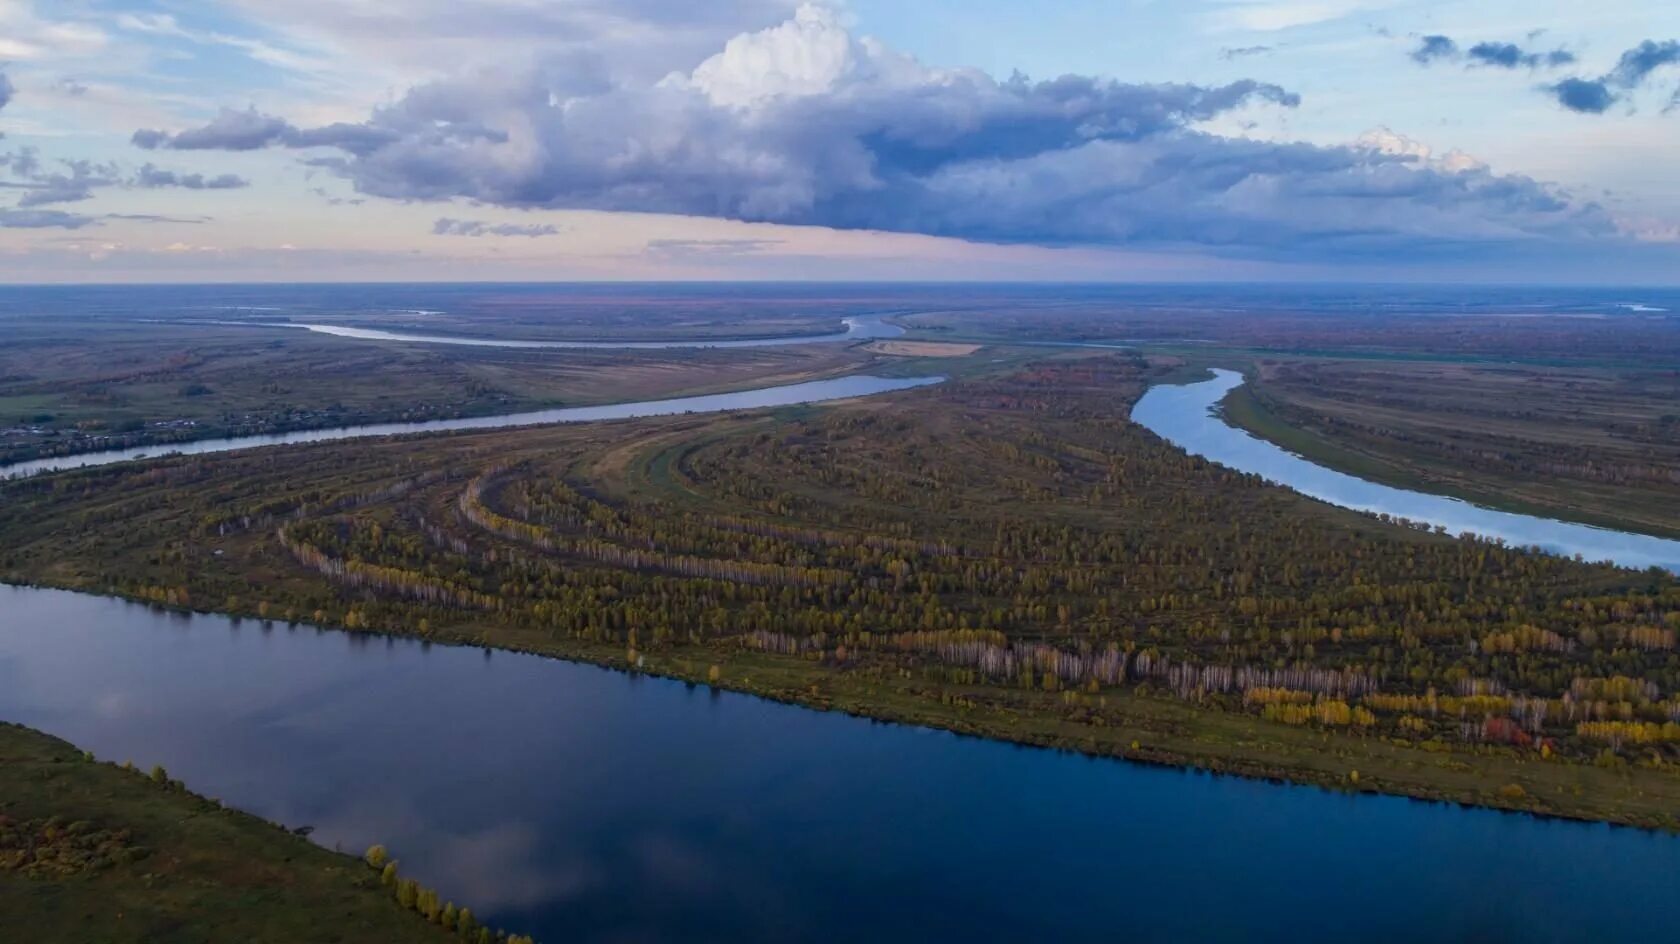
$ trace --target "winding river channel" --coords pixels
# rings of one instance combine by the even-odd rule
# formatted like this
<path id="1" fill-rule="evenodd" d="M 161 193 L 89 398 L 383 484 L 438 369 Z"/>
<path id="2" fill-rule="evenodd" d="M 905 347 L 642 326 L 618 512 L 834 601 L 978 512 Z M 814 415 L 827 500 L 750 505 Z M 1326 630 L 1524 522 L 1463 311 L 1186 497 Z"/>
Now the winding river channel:
<path id="1" fill-rule="evenodd" d="M 65 737 L 105 759 L 163 765 L 194 788 L 352 851 L 381 841 L 419 878 L 495 921 L 546 941 L 919 940 L 1515 942 L 1680 939 L 1680 911 L 1672 903 L 1680 839 L 1649 833 L 1138 766 L 894 726 L 540 657 L 205 615 L 182 615 L 92 595 L 0 585 L 0 716 Z M 1339 492 L 1339 478 L 1225 425 L 1210 410 L 1241 378 L 1225 371 L 1206 383 L 1155 387 L 1138 404 L 1133 418 L 1183 447 L 1336 503 L 1429 520 L 1434 504 L 1398 490 Z M 853 377 L 707 397 L 183 444 L 192 453 L 436 430 L 485 428 L 772 406 L 907 389 L 940 379 Z M 1637 563 L 1680 560 L 1634 536 L 1564 525 L 1559 530 L 1507 532 L 1507 539 Z M 1512 516 L 1444 499 L 1443 525 L 1486 533 Z M 16 475 L 136 458 L 131 450 L 0 469 Z M 1577 529 L 1606 542 L 1583 546 Z"/>
<path id="2" fill-rule="evenodd" d="M 559 408 L 510 414 L 425 421 L 375 424 L 238 437 L 205 439 L 164 446 L 139 447 L 40 459 L 0 466 L 0 479 L 24 477 L 49 472 L 110 464 L 166 454 L 199 455 L 253 448 L 455 430 L 491 429 L 761 408 L 828 401 L 908 389 L 942 382 L 943 377 L 890 378 L 867 375 L 850 376 L 709 395 L 582 407 Z"/>
<path id="3" fill-rule="evenodd" d="M 1680 541 L 1486 508 L 1454 498 L 1385 486 L 1320 466 L 1227 423 L 1215 410 L 1222 399 L 1245 381 L 1237 371 L 1215 369 L 1213 379 L 1184 385 L 1156 385 L 1133 408 L 1131 419 L 1183 449 L 1239 471 L 1256 474 L 1311 497 L 1346 508 L 1390 515 L 1445 528 L 1454 535 L 1468 532 L 1523 547 L 1534 546 L 1553 553 L 1636 568 L 1657 567 L 1680 572 Z"/>

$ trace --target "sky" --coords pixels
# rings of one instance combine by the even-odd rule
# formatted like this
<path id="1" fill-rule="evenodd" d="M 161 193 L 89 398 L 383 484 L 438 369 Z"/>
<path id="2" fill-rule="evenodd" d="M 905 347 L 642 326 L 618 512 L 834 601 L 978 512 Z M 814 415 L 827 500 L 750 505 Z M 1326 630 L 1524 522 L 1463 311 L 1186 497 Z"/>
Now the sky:
<path id="1" fill-rule="evenodd" d="M 0 0 L 0 281 L 35 282 L 771 279 L 779 280 L 1314 281 L 1680 284 L 1680 4 L 1662 0 L 876 0 Z"/>

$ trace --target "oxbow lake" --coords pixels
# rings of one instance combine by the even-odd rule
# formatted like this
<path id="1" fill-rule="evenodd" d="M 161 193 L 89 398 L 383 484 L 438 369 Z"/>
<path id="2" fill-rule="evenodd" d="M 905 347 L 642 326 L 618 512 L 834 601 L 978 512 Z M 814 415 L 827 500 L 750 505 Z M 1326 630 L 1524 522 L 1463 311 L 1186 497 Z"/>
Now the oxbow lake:
<path id="1" fill-rule="evenodd" d="M 357 852 L 376 841 L 389 845 L 409 873 L 495 921 L 548 942 L 667 941 L 1183 941 L 1542 942 L 1680 939 L 1680 909 L 1673 908 L 1680 840 L 1668 835 L 1154 768 L 895 726 L 545 658 L 213 616 L 183 616 L 102 597 L 0 585 L 0 716 L 60 735 L 109 760 L 161 765 L 199 791 L 293 827 L 312 826 L 315 841 Z"/>

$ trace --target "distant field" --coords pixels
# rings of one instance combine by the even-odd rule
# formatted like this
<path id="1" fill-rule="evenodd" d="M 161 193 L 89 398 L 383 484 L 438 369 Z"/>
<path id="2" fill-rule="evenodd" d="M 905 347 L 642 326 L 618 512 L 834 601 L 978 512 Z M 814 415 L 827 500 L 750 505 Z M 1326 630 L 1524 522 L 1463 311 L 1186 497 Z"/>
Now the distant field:
<path id="1" fill-rule="evenodd" d="M 1680 316 L 1642 317 L 1584 317 L 1563 314 L 1522 316 L 1475 311 L 1447 314 L 1308 308 L 1244 309 L 1238 299 L 1222 299 L 1227 305 L 1200 307 L 1184 299 L 1170 306 L 1129 305 L 1076 297 L 1053 302 L 1006 303 L 917 312 L 898 319 L 924 339 L 1039 342 L 1049 340 L 1125 343 L 1200 354 L 1224 353 L 1245 356 L 1317 355 L 1378 360 L 1521 362 L 1533 366 L 1569 365 L 1669 369 L 1680 367 Z"/>
<path id="2" fill-rule="evenodd" d="M 890 340 L 872 342 L 866 349 L 873 353 L 902 356 L 949 357 L 962 357 L 973 354 L 980 349 L 981 345 L 941 342 L 907 341 Z"/>
<path id="3" fill-rule="evenodd" d="M 200 438 L 390 421 L 428 419 L 715 392 L 741 387 L 808 380 L 856 370 L 873 360 L 854 346 L 836 344 L 725 350 L 694 349 L 661 351 L 519 350 L 362 341 L 275 329 L 55 320 L 51 322 L 14 318 L 0 325 L 8 342 L 0 346 L 0 462 L 119 446 L 162 444 Z"/>
<path id="4" fill-rule="evenodd" d="M 1680 371 L 1384 361 L 1272 360 L 1261 362 L 1246 393 L 1240 390 L 1229 403 L 1228 416 L 1248 428 L 1327 464 L 1396 484 L 1462 496 L 1484 504 L 1668 535 L 1680 534 Z"/>

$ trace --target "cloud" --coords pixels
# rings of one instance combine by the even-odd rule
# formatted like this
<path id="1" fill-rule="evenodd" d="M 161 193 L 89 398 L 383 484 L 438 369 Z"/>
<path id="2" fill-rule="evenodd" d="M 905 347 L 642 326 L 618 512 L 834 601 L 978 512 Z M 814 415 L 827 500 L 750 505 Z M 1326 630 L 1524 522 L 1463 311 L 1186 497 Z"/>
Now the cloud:
<path id="1" fill-rule="evenodd" d="M 1419 37 L 1419 44 L 1410 54 L 1410 58 L 1424 66 L 1439 61 L 1462 61 L 1468 67 L 1480 66 L 1507 69 L 1525 68 L 1530 69 L 1555 68 L 1574 63 L 1576 59 L 1574 54 L 1562 48 L 1545 51 L 1530 51 L 1515 43 L 1491 41 L 1477 42 L 1466 50 L 1450 37 L 1436 34 Z M 1531 33 L 1530 39 L 1537 38 L 1538 33 Z"/>
<path id="2" fill-rule="evenodd" d="M 781 24 L 736 36 L 694 67 L 640 83 L 597 82 L 570 62 L 471 71 L 418 85 L 361 121 L 308 129 L 254 110 L 225 112 L 201 128 L 138 133 L 136 144 L 180 149 L 327 148 L 309 162 L 343 177 L 361 194 L 398 200 L 463 200 L 504 208 L 627 211 L 923 234 L 990 242 L 1212 249 L 1232 255 L 1277 257 L 1390 252 L 1439 253 L 1470 243 L 1595 239 L 1614 231 L 1603 211 L 1526 177 L 1495 174 L 1474 161 L 1433 160 L 1362 145 L 1328 147 L 1224 137 L 1202 130 L 1201 123 L 1251 107 L 1295 107 L 1300 99 L 1284 88 L 1247 79 L 1218 86 L 1123 83 L 1073 75 L 1037 82 L 1018 75 L 1002 81 L 972 69 L 932 69 L 869 38 L 853 36 L 833 12 L 807 5 Z"/>
<path id="3" fill-rule="evenodd" d="M 1450 173 L 1486 170 L 1487 164 L 1455 148 L 1436 158 L 1432 148 L 1423 142 L 1395 132 L 1386 127 L 1378 127 L 1359 136 L 1354 143 L 1355 147 L 1363 148 L 1385 155 L 1400 157 L 1426 167 Z"/>
<path id="4" fill-rule="evenodd" d="M 0 62 L 22 62 L 60 60 L 97 54 L 104 51 L 108 38 L 89 18 L 65 11 L 51 10 L 61 14 L 57 19 L 41 15 L 55 6 L 68 7 L 73 4 L 52 4 L 19 0 L 0 0 Z"/>
<path id="5" fill-rule="evenodd" d="M 56 210 L 0 208 L 0 228 L 25 229 L 57 228 L 78 229 L 97 222 L 97 217 Z"/>
<path id="6" fill-rule="evenodd" d="M 1421 38 L 1419 45 L 1410 55 L 1415 62 L 1426 65 L 1440 59 L 1455 59 L 1459 54 L 1459 48 L 1453 40 L 1443 35 L 1426 35 Z"/>
<path id="7" fill-rule="evenodd" d="M 1219 55 L 1222 60 L 1229 61 L 1273 52 L 1274 47 L 1269 45 L 1251 45 L 1240 47 L 1226 47 L 1221 49 Z"/>
<path id="8" fill-rule="evenodd" d="M 1609 82 L 1625 89 L 1638 88 L 1652 72 L 1658 68 L 1671 65 L 1680 64 L 1680 41 L 1670 40 L 1660 42 L 1645 40 L 1640 45 L 1626 51 L 1621 55 L 1615 68 L 1604 78 Z"/>
<path id="9" fill-rule="evenodd" d="M 1579 113 L 1600 114 L 1626 98 L 1625 94 L 1642 86 L 1655 70 L 1680 63 L 1680 40 L 1646 41 L 1623 52 L 1612 70 L 1596 78 L 1575 76 L 1538 86 L 1565 109 Z M 1419 64 L 1428 65 L 1438 61 L 1462 61 L 1468 67 L 1484 67 L 1511 70 L 1522 68 L 1531 70 L 1560 68 L 1578 62 L 1575 54 L 1561 47 L 1546 51 L 1531 51 L 1515 43 L 1486 41 L 1477 43 L 1463 51 L 1452 38 L 1442 35 L 1425 35 L 1409 56 Z M 1528 35 L 1529 42 L 1537 39 L 1543 32 L 1536 30 Z M 1680 96 L 1677 90 L 1675 102 L 1664 108 L 1665 113 L 1673 109 Z"/>
<path id="10" fill-rule="evenodd" d="M 258 112 L 254 107 L 243 111 L 223 108 L 214 119 L 205 125 L 173 134 L 154 129 L 140 129 L 131 136 L 131 143 L 144 149 L 251 151 L 273 146 L 293 148 L 336 147 L 354 153 L 364 153 L 392 140 L 389 134 L 368 126 L 338 123 L 311 129 L 299 129 L 283 119 Z"/>
<path id="11" fill-rule="evenodd" d="M 1206 15 L 1207 22 L 1216 30 L 1277 31 L 1335 21 L 1356 13 L 1388 5 L 1386 0 L 1222 0 L 1214 11 Z"/>
<path id="12" fill-rule="evenodd" d="M 59 162 L 67 172 L 49 172 L 41 170 L 33 150 L 26 150 L 20 157 L 8 161 L 8 165 L 24 182 L 10 185 L 25 190 L 17 204 L 19 208 L 29 208 L 62 203 L 79 202 L 90 198 L 94 189 L 111 186 L 119 182 L 118 171 L 114 164 L 99 164 L 85 160 L 64 160 Z"/>
<path id="13" fill-rule="evenodd" d="M 0 181 L 0 188 L 21 191 L 15 209 L 29 210 L 52 205 L 83 202 L 92 198 L 97 190 L 112 188 L 222 190 L 246 187 L 249 182 L 233 174 L 209 176 L 199 173 L 182 173 L 161 169 L 149 163 L 130 176 L 115 162 L 95 162 L 83 159 L 60 159 L 53 164 L 62 169 L 51 170 L 44 166 L 35 148 L 27 147 L 0 155 L 0 169 L 12 179 Z M 63 226 L 73 219 L 78 227 L 97 218 L 78 215 L 57 216 L 16 217 L 26 222 L 10 224 L 16 226 Z M 38 220 L 59 222 L 31 222 Z"/>
<path id="14" fill-rule="evenodd" d="M 4 71 L 0 71 L 0 110 L 7 106 L 15 94 L 15 88 L 9 77 Z"/>
<path id="15" fill-rule="evenodd" d="M 1473 45 L 1467 52 L 1468 59 L 1474 64 L 1508 69 L 1525 68 L 1533 69 L 1543 67 L 1553 68 L 1574 63 L 1577 59 L 1572 52 L 1559 48 L 1544 53 L 1527 52 L 1514 43 L 1483 42 Z"/>
<path id="16" fill-rule="evenodd" d="M 1580 113 L 1601 114 L 1642 86 L 1654 71 L 1660 68 L 1680 64 L 1680 41 L 1673 40 L 1661 41 L 1646 40 L 1623 52 L 1613 70 L 1594 79 L 1572 77 L 1544 87 L 1564 108 Z M 1669 113 L 1680 100 L 1680 89 L 1662 111 Z"/>
<path id="17" fill-rule="evenodd" d="M 1577 78 L 1568 78 L 1545 87 L 1564 108 L 1576 112 L 1598 114 L 1607 111 L 1618 99 L 1603 80 L 1592 80 Z"/>
<path id="18" fill-rule="evenodd" d="M 559 227 L 549 224 L 529 224 L 525 225 L 505 223 L 494 224 L 484 221 L 447 218 L 439 218 L 434 224 L 431 232 L 435 235 L 477 237 L 490 236 L 513 237 L 536 237 L 556 235 L 561 231 Z"/>
<path id="19" fill-rule="evenodd" d="M 249 186 L 249 181 L 234 174 L 221 174 L 210 178 L 200 173 L 188 173 L 184 174 L 158 168 L 149 163 L 143 165 L 132 180 L 133 185 L 142 188 L 180 188 L 194 190 L 214 190 L 237 189 Z"/>
<path id="20" fill-rule="evenodd" d="M 729 0 L 723 3 L 688 0 L 542 0 L 402 0 L 400 16 L 391 15 L 389 0 L 227 0 L 224 6 L 245 11 L 264 24 L 264 34 L 282 37 L 295 48 L 334 50 L 355 65 L 383 75 L 435 75 L 441 62 L 463 70 L 510 61 L 539 37 L 549 64 L 568 63 L 567 68 L 610 84 L 652 82 L 674 70 L 688 71 L 732 36 L 782 22 L 797 7 L 799 0 Z"/>
<path id="21" fill-rule="evenodd" d="M 196 217 L 181 217 L 157 214 L 128 214 L 111 213 L 103 215 L 102 219 L 110 219 L 149 223 L 196 225 L 210 222 L 212 218 L 200 216 Z"/>
<path id="22" fill-rule="evenodd" d="M 686 239 L 665 238 L 649 240 L 643 249 L 647 254 L 669 259 L 707 259 L 730 258 L 760 253 L 783 245 L 785 241 L 777 239 Z"/>

